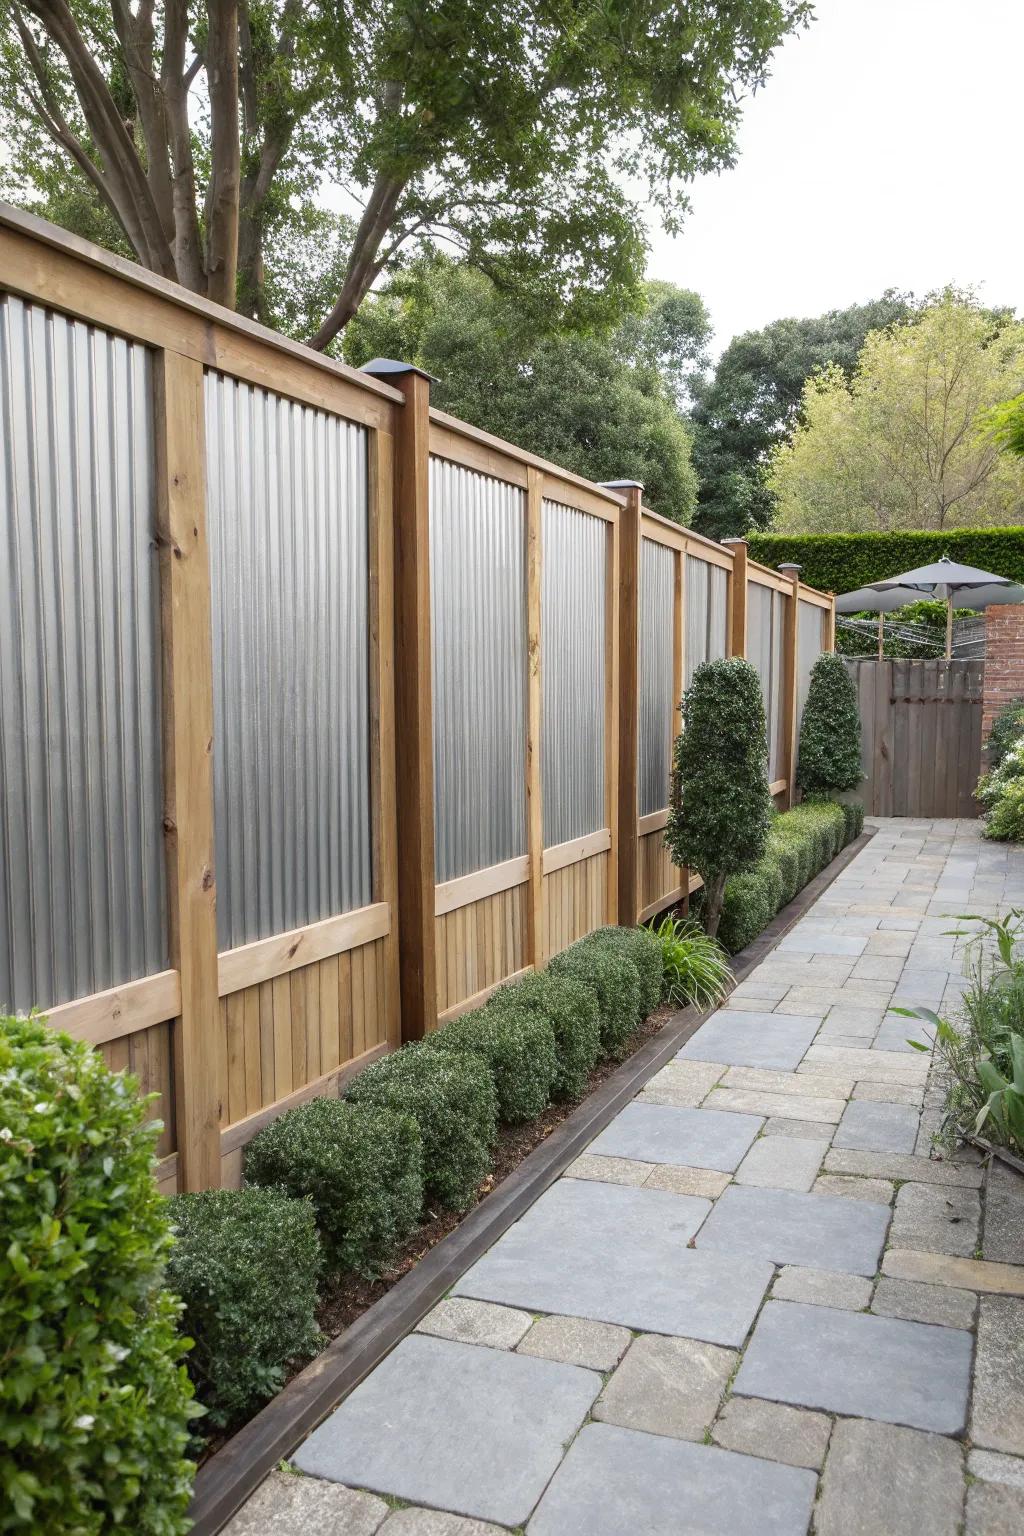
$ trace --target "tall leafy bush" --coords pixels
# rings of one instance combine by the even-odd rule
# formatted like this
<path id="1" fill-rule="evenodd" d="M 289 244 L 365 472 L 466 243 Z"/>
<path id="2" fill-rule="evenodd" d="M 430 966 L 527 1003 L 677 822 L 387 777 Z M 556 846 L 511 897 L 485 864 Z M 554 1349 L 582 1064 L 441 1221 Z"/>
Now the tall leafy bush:
<path id="1" fill-rule="evenodd" d="M 813 666 L 800 732 L 796 783 L 806 794 L 827 795 L 855 789 L 863 779 L 861 764 L 861 729 L 856 686 L 843 661 L 833 653 L 822 653 Z"/>
<path id="2" fill-rule="evenodd" d="M 489 1010 L 496 1014 L 507 1008 L 514 1010 L 528 1009 L 545 1019 L 552 1029 L 556 1055 L 556 1071 L 551 1087 L 552 1097 L 560 1100 L 577 1098 L 585 1091 L 589 1075 L 601 1053 L 600 1013 L 596 991 L 574 976 L 545 970 L 531 973 L 520 980 L 499 988 L 490 999 Z"/>

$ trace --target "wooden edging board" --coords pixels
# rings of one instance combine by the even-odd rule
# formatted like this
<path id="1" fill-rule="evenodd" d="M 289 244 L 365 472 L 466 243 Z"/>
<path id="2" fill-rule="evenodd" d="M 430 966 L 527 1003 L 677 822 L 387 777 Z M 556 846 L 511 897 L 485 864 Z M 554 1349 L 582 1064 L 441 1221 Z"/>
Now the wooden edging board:
<path id="1" fill-rule="evenodd" d="M 522 1216 L 658 1070 L 668 1062 L 714 1010 L 699 1010 L 691 1006 L 681 1011 L 629 1059 L 522 1161 L 502 1183 L 387 1293 L 320 1354 L 198 1471 L 192 1507 L 192 1536 L 215 1536 L 258 1486 L 397 1345 L 485 1251 Z M 870 840 L 873 829 L 854 840 L 787 905 L 755 940 L 729 963 L 738 983 L 751 972 Z"/>

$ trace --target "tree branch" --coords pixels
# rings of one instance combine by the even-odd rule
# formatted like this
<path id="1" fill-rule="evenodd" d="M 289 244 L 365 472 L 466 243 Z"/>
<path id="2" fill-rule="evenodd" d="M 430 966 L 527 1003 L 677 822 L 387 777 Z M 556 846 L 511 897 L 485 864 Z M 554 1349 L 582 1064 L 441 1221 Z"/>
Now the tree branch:
<path id="1" fill-rule="evenodd" d="M 211 112 L 211 169 L 206 201 L 206 264 L 208 297 L 232 309 L 236 308 L 240 196 L 240 158 L 238 51 L 238 0 L 208 0 L 209 25 L 206 68 Z"/>

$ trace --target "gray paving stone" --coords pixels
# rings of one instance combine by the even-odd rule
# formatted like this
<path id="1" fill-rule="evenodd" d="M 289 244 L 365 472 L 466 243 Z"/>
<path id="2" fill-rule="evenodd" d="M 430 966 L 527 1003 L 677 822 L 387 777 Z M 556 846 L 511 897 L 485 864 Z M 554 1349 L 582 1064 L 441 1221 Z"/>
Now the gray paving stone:
<path id="1" fill-rule="evenodd" d="M 736 1351 L 693 1340 L 646 1333 L 635 1339 L 594 1406 L 593 1415 L 595 1419 L 646 1432 L 690 1440 L 701 1440 L 717 1413 L 723 1393 L 738 1358 Z"/>
<path id="2" fill-rule="evenodd" d="M 1024 1268 L 993 1262 L 907 1249 L 889 1248 L 883 1257 L 882 1270 L 884 1274 L 900 1279 L 918 1281 L 1013 1297 L 1024 1297 Z"/>
<path id="3" fill-rule="evenodd" d="M 766 1119 L 762 1131 L 762 1136 L 778 1136 L 819 1140 L 832 1131 L 829 1123 L 797 1119 L 773 1115 Z"/>
<path id="4" fill-rule="evenodd" d="M 956 1328 L 967 1329 L 973 1327 L 978 1298 L 972 1292 L 957 1288 L 904 1280 L 883 1276 L 878 1282 L 872 1304 L 872 1311 L 880 1315 Z"/>
<path id="5" fill-rule="evenodd" d="M 307 1536 L 312 1530 L 323 1536 L 371 1536 L 379 1530 L 389 1512 L 385 1502 L 366 1493 L 321 1480 L 274 1470 L 223 1530 L 223 1536 Z"/>
<path id="6" fill-rule="evenodd" d="M 417 1332 L 441 1338 L 499 1349 L 513 1349 L 531 1327 L 532 1319 L 529 1313 L 485 1302 L 456 1297 L 442 1299 L 417 1325 Z"/>
<path id="7" fill-rule="evenodd" d="M 891 1204 L 893 1197 L 893 1183 L 884 1180 L 829 1174 L 822 1174 L 815 1181 L 812 1192 L 879 1204 Z"/>
<path id="8" fill-rule="evenodd" d="M 968 1490 L 965 1536 L 1019 1536 L 1024 1526 L 1024 1491 L 1014 1487 L 979 1481 Z"/>
<path id="9" fill-rule="evenodd" d="M 495 1523 L 515 1526 L 525 1521 L 561 1459 L 564 1445 L 578 1430 L 601 1386 L 598 1374 L 575 1367 L 414 1334 L 406 1338 L 306 1441 L 293 1459 L 307 1473 Z M 467 1446 L 486 1444 L 486 1454 L 467 1455 Z"/>
<path id="10" fill-rule="evenodd" d="M 643 1101 L 687 1107 L 697 1107 L 726 1070 L 725 1064 L 699 1061 L 681 1061 L 677 1059 L 670 1062 L 651 1078 L 645 1086 L 641 1097 Z"/>
<path id="11" fill-rule="evenodd" d="M 687 1243 L 710 1207 L 704 1200 L 647 1189 L 633 1189 L 564 1179 L 548 1190 L 537 1202 L 457 1284 L 456 1292 L 542 1312 L 588 1317 L 640 1330 L 690 1337 L 734 1347 L 742 1344 L 773 1274 L 770 1263 L 693 1250 Z"/>
<path id="12" fill-rule="evenodd" d="M 796 1303 L 769 1301 L 763 1309 L 734 1384 L 735 1392 L 846 1415 L 877 1419 L 945 1434 L 959 1434 L 965 1425 L 972 1350 L 972 1335 L 963 1331 Z"/>
<path id="13" fill-rule="evenodd" d="M 720 1011 L 711 1016 L 677 1054 L 676 1060 L 722 1062 L 732 1065 L 786 1069 L 795 1068 L 810 1045 L 818 1026 L 816 1019 L 782 1015 L 773 1012 L 736 1014 Z"/>
<path id="14" fill-rule="evenodd" d="M 956 1187 L 943 1188 L 927 1184 L 905 1183 L 897 1193 L 890 1240 L 894 1247 L 971 1257 L 976 1249 L 981 1208 L 978 1191 Z"/>
<path id="15" fill-rule="evenodd" d="M 938 1435 L 892 1425 L 883 1426 L 862 1420 L 839 1420 L 833 1432 L 816 1515 L 816 1536 L 918 1536 L 922 1531 L 931 1536 L 958 1536 L 963 1513 L 964 1491 L 962 1450 L 957 1443 Z"/>
<path id="16" fill-rule="evenodd" d="M 604 1182 L 636 1187 L 645 1183 L 655 1164 L 627 1158 L 601 1156 L 585 1153 L 576 1159 L 566 1171 L 566 1177 Z"/>
<path id="17" fill-rule="evenodd" d="M 890 1216 L 888 1207 L 817 1195 L 731 1185 L 720 1198 L 695 1239 L 698 1251 L 725 1251 L 788 1264 L 873 1276 L 876 1272 Z"/>
<path id="18" fill-rule="evenodd" d="M 884 1152 L 910 1153 L 914 1148 L 919 1120 L 918 1110 L 910 1106 L 881 1103 L 863 1100 L 852 1100 L 846 1108 L 833 1139 L 833 1145 L 838 1148 Z"/>
<path id="19" fill-rule="evenodd" d="M 528 1527 L 528 1536 L 668 1536 L 699 1532 L 706 1536 L 804 1536 L 809 1522 L 816 1484 L 815 1473 L 708 1446 L 654 1436 L 606 1424 L 592 1424 L 582 1431 L 553 1479 Z"/>
<path id="20" fill-rule="evenodd" d="M 986 1191 L 983 1245 L 983 1258 L 999 1262 L 1024 1265 L 1024 1179 L 1013 1169 L 994 1159 L 990 1167 Z"/>
<path id="21" fill-rule="evenodd" d="M 978 1447 L 1024 1456 L 1024 1299 L 1004 1296 L 982 1296 L 980 1305 L 974 1385 L 971 1415 L 971 1438 Z"/>
<path id="22" fill-rule="evenodd" d="M 777 947 L 777 953 L 808 953 L 839 956 L 860 956 L 864 951 L 868 941 L 868 935 L 856 936 L 839 933 L 827 934 L 818 933 L 804 934 L 792 932 Z"/>
<path id="23" fill-rule="evenodd" d="M 754 1142 L 735 1174 L 736 1182 L 743 1185 L 794 1190 L 806 1192 L 811 1189 L 829 1144 L 828 1140 L 790 1139 L 775 1137 L 763 1137 Z"/>
<path id="24" fill-rule="evenodd" d="M 628 1328 L 584 1318 L 563 1316 L 545 1316 L 537 1320 L 518 1347 L 517 1352 L 604 1372 L 613 1370 L 630 1344 L 632 1336 Z"/>
<path id="25" fill-rule="evenodd" d="M 871 1300 L 872 1281 L 865 1277 L 826 1270 L 787 1265 L 782 1268 L 773 1285 L 772 1299 L 793 1301 L 854 1311 L 862 1311 Z"/>
<path id="26" fill-rule="evenodd" d="M 929 1043 L 934 1033 L 933 1028 L 922 1021 L 898 1016 L 894 1018 L 883 1021 L 875 1038 L 872 1048 L 896 1054 L 921 1055 L 909 1041 Z M 931 997 L 922 997 L 916 991 L 911 998 L 902 995 L 894 997 L 894 1004 L 900 1006 L 926 1006 L 936 1009 L 942 1001 L 942 990 L 940 987 Z"/>
<path id="27" fill-rule="evenodd" d="M 819 1470 L 824 1460 L 832 1425 L 830 1419 L 823 1414 L 757 1399 L 732 1396 L 725 1405 L 718 1420 L 712 1428 L 712 1436 L 715 1442 L 725 1448 L 789 1465 Z"/>
<path id="28" fill-rule="evenodd" d="M 871 1048 L 855 1050 L 823 1044 L 813 1044 L 800 1064 L 804 1070 L 828 1070 L 844 1072 L 867 1080 L 904 1082 L 913 1085 L 924 1083 L 929 1067 L 924 1057 L 919 1053 L 904 1055 L 892 1052 L 884 1052 Z"/>
<path id="29" fill-rule="evenodd" d="M 742 1067 L 733 1067 L 728 1069 L 718 1086 L 723 1089 L 736 1089 L 746 1091 L 776 1093 L 805 1097 L 847 1099 L 853 1091 L 852 1076 L 836 1073 L 818 1074 Z"/>
<path id="30" fill-rule="evenodd" d="M 625 1107 L 590 1146 L 590 1153 L 660 1163 L 702 1167 L 729 1173 L 736 1168 L 760 1130 L 761 1120 L 755 1117 L 707 1110 L 633 1102 Z"/>
<path id="31" fill-rule="evenodd" d="M 740 1114 L 753 1114 L 761 1116 L 819 1121 L 818 1135 L 822 1135 L 821 1125 L 830 1128 L 840 1121 L 846 1100 L 835 1098 L 823 1098 L 779 1093 L 722 1088 L 713 1089 L 705 1103 L 705 1108 Z"/>
<path id="32" fill-rule="evenodd" d="M 853 1098 L 886 1103 L 897 1103 L 912 1106 L 920 1106 L 923 1099 L 923 1087 L 897 1083 L 882 1083 L 858 1079 L 854 1087 Z"/>
<path id="33" fill-rule="evenodd" d="M 825 1160 L 826 1172 L 931 1183 L 939 1185 L 979 1188 L 982 1181 L 981 1170 L 975 1165 L 963 1161 L 941 1160 L 897 1154 L 844 1149 L 832 1147 Z"/>
<path id="34" fill-rule="evenodd" d="M 441 1511 L 410 1506 L 394 1512 L 381 1529 L 381 1536 L 506 1536 L 505 1529 L 491 1523 L 465 1518 Z M 306 1536 L 315 1536 L 311 1530 Z"/>
<path id="35" fill-rule="evenodd" d="M 968 1456 L 968 1470 L 971 1475 L 984 1481 L 1004 1484 L 1024 1491 L 1024 1459 L 995 1452 L 972 1448 Z"/>
<path id="36" fill-rule="evenodd" d="M 644 1184 L 644 1188 L 661 1190 L 677 1194 L 696 1196 L 713 1200 L 719 1196 L 731 1180 L 728 1174 L 706 1169 L 665 1164 L 654 1165 Z"/>

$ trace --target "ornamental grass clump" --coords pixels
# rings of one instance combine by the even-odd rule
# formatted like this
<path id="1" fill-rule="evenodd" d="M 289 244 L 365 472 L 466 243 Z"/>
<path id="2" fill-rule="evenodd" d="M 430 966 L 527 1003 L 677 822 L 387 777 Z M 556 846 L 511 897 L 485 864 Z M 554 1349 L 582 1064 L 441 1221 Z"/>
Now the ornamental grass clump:
<path id="1" fill-rule="evenodd" d="M 856 686 L 844 662 L 834 653 L 822 653 L 813 666 L 800 729 L 796 784 L 806 795 L 831 795 L 856 789 L 864 779 L 861 764 L 861 729 Z"/>
<path id="2" fill-rule="evenodd" d="M 701 1008 L 711 1007 L 720 1001 L 730 989 L 733 979 L 724 950 L 717 940 L 710 938 L 694 921 L 666 915 L 653 934 L 661 953 L 663 973 L 663 996 L 668 1003 L 680 1008 L 691 1003 Z"/>
<path id="3" fill-rule="evenodd" d="M 498 1119 L 505 1124 L 520 1124 L 535 1118 L 549 1105 L 557 1069 L 557 1058 L 553 1030 L 548 1020 L 536 1012 L 508 1003 L 493 1009 L 489 1003 L 482 1008 L 455 1018 L 432 1033 L 425 1042 L 430 1049 L 443 1052 L 473 1054 L 485 1064 L 495 1083 Z"/>
<path id="4" fill-rule="evenodd" d="M 0 1018 L 0 1491 L 0 1530 L 28 1535 L 64 1532 L 89 1536 L 120 1530 L 146 1536 L 177 1536 L 191 1528 L 187 1513 L 193 1469 L 185 1454 L 191 1420 L 198 1412 L 182 1360 L 188 1346 L 178 1327 L 181 1308 L 164 1283 L 171 1238 L 165 1202 L 156 1191 L 152 1170 L 158 1124 L 145 1124 L 147 1111 L 134 1077 L 110 1073 L 98 1051 L 49 1028 L 40 1018 Z"/>
<path id="5" fill-rule="evenodd" d="M 246 1148 L 243 1171 L 248 1184 L 279 1187 L 295 1198 L 311 1198 L 328 1271 L 353 1270 L 370 1277 L 379 1274 L 420 1219 L 423 1200 L 423 1154 L 419 1125 L 411 1115 L 371 1104 L 353 1104 L 334 1098 L 317 1098 L 290 1110 L 262 1130 Z"/>
<path id="6" fill-rule="evenodd" d="M 490 1166 L 490 1150 L 496 1138 L 497 1102 L 493 1077 L 485 1062 L 475 1053 L 433 1049 L 423 1042 L 408 1044 L 371 1065 L 352 1080 L 346 1091 L 347 1102 L 373 1104 L 411 1115 L 418 1124 L 422 1140 L 425 1197 L 447 1208 L 462 1209 L 470 1204 Z"/>
<path id="7" fill-rule="evenodd" d="M 549 968 L 554 975 L 566 975 L 589 987 L 595 996 L 599 1012 L 602 1054 L 617 1055 L 637 1026 L 640 1015 L 640 983 L 636 966 L 627 956 L 604 944 L 590 945 L 581 939 L 553 958 Z"/>
<path id="8" fill-rule="evenodd" d="M 639 1003 L 639 1015 L 641 1020 L 647 1017 L 661 1004 L 663 973 L 661 947 L 651 930 L 642 926 L 607 926 L 594 931 L 580 942 L 585 945 L 605 945 L 626 956 L 636 966 L 640 988 Z"/>
<path id="9" fill-rule="evenodd" d="M 705 929 L 711 937 L 717 935 L 727 878 L 755 867 L 765 851 L 773 809 L 769 788 L 765 714 L 758 671 L 741 657 L 703 663 L 697 668 L 683 699 L 684 728 L 675 742 L 666 842 L 675 864 L 697 870 L 704 880 L 705 898 L 702 912 Z"/>
<path id="10" fill-rule="evenodd" d="M 591 1073 L 601 1054 L 600 1012 L 595 990 L 573 976 L 545 971 L 532 973 L 497 990 L 489 1001 L 488 1010 L 495 1012 L 508 1008 L 515 1011 L 526 1009 L 546 1020 L 553 1033 L 556 1056 L 556 1068 L 550 1094 L 554 1100 L 575 1100 L 584 1094 Z"/>

